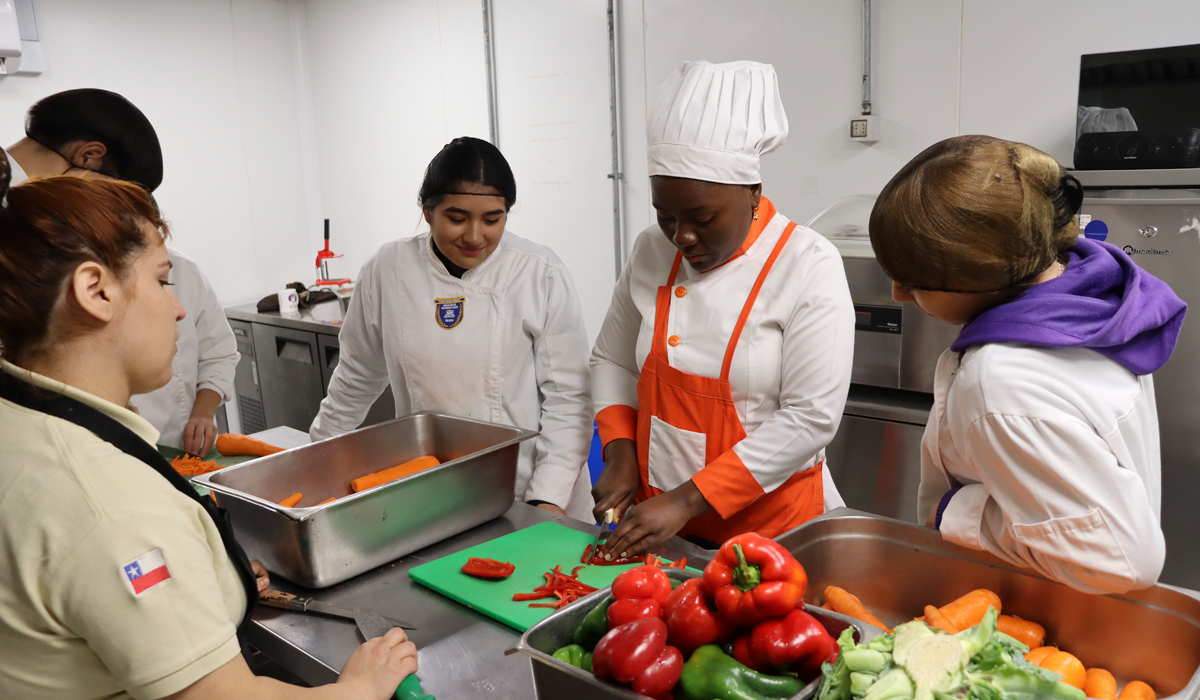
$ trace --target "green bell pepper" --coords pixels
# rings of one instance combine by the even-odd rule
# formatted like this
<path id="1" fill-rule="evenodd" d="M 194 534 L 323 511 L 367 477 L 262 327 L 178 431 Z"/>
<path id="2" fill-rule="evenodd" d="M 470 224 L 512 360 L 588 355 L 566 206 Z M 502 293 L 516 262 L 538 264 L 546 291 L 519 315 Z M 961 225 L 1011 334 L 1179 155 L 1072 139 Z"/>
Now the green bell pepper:
<path id="1" fill-rule="evenodd" d="M 675 694 L 676 700 L 769 700 L 779 698 L 789 698 L 800 692 L 805 684 L 795 677 L 773 676 L 753 671 L 725 653 L 717 645 L 706 645 L 697 649 L 685 664 Z"/>
<path id="2" fill-rule="evenodd" d="M 591 664 L 592 652 L 586 652 L 579 644 L 572 644 L 560 648 L 554 652 L 552 656 L 559 660 L 587 671 L 591 671 Z"/>
<path id="3" fill-rule="evenodd" d="M 608 632 L 608 625 L 607 612 L 614 599 L 610 596 L 586 614 L 580 625 L 573 633 L 573 642 L 588 651 L 593 650 L 602 637 Z"/>

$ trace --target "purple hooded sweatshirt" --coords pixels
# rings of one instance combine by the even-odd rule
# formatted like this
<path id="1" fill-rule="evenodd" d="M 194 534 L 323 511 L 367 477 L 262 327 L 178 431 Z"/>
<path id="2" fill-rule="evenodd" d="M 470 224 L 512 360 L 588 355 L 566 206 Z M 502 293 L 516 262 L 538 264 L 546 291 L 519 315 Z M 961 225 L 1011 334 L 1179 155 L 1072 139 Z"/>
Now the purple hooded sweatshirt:
<path id="1" fill-rule="evenodd" d="M 1091 349 L 1115 361 L 1137 375 L 1151 374 L 1161 368 L 1172 355 L 1188 307 L 1164 282 L 1141 269 L 1120 249 L 1110 244 L 1080 238 L 1067 252 L 1069 259 L 1065 272 L 1057 278 L 1034 286 L 1003 304 L 987 310 L 963 328 L 950 349 L 960 352 L 974 345 L 993 342 L 1021 343 L 1047 347 L 1082 347 Z"/>

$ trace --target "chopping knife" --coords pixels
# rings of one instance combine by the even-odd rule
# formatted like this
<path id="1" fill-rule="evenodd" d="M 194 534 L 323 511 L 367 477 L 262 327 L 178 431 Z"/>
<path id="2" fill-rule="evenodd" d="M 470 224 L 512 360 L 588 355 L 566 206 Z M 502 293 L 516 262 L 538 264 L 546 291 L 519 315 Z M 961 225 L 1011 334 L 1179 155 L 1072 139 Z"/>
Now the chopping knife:
<path id="1" fill-rule="evenodd" d="M 615 509 L 611 508 L 605 511 L 604 522 L 598 526 L 598 530 L 594 544 L 592 548 L 592 554 L 593 558 L 598 553 L 602 536 L 606 541 L 609 531 L 609 526 L 613 521 Z"/>
<path id="2" fill-rule="evenodd" d="M 259 603 L 269 607 L 308 613 L 316 613 L 358 621 L 354 611 L 319 601 L 311 597 L 302 597 L 274 589 L 268 589 L 259 594 Z M 388 622 L 376 613 L 373 613 L 387 624 L 389 629 L 394 626 L 409 630 L 417 630 L 415 626 L 403 621 Z"/>
<path id="3" fill-rule="evenodd" d="M 353 616 L 364 641 L 383 636 L 395 626 L 373 610 L 362 608 L 355 608 Z M 437 700 L 434 696 L 425 694 L 415 673 L 406 677 L 397 688 L 394 694 L 395 700 Z"/>

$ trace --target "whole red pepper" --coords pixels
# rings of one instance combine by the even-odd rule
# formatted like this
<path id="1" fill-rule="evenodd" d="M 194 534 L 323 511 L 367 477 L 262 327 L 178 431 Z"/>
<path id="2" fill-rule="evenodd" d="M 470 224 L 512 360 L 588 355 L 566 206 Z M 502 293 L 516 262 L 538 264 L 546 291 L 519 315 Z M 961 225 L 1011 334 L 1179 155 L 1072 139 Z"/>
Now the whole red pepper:
<path id="1" fill-rule="evenodd" d="M 767 673 L 794 672 L 802 679 L 808 681 L 820 675 L 822 663 L 835 661 L 839 647 L 836 641 L 816 619 L 798 607 L 782 618 L 768 619 L 756 625 L 746 634 L 735 640 L 733 650 L 735 659 L 753 669 Z"/>
<path id="2" fill-rule="evenodd" d="M 668 642 L 679 649 L 686 656 L 700 646 L 716 643 L 720 644 L 733 635 L 736 628 L 711 606 L 712 602 L 701 578 L 693 578 L 685 581 L 676 588 L 667 599 L 664 609 L 668 630 Z"/>
<path id="3" fill-rule="evenodd" d="M 682 672 L 683 662 L 682 656 L 678 649 L 667 645 L 667 625 L 660 617 L 645 617 L 609 630 L 597 644 L 592 659 L 592 671 L 597 678 L 611 678 L 623 684 L 630 685 L 635 691 L 654 698 L 666 698 L 678 681 Z"/>
<path id="4" fill-rule="evenodd" d="M 807 577 L 803 568 L 787 550 L 772 540 L 752 532 L 733 537 L 724 543 L 713 560 L 705 569 L 703 578 L 706 586 L 713 594 L 718 610 L 735 625 L 746 626 L 755 624 L 769 617 L 781 617 L 789 613 L 803 597 L 807 584 Z"/>
<path id="5" fill-rule="evenodd" d="M 619 575 L 614 581 L 612 588 L 613 602 L 608 609 L 607 616 L 611 628 L 645 617 L 662 617 L 662 607 L 672 592 L 670 580 L 654 561 L 634 568 Z"/>

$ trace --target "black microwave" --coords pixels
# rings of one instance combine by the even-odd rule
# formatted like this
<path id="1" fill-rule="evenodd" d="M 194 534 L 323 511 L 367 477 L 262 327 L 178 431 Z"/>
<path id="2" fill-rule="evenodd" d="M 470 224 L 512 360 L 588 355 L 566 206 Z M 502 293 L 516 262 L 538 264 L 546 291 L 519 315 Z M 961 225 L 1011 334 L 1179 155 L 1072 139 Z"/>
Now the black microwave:
<path id="1" fill-rule="evenodd" d="M 1086 55 L 1081 55 L 1074 158 L 1075 169 L 1081 170 L 1200 168 L 1200 44 L 1184 46 Z"/>

